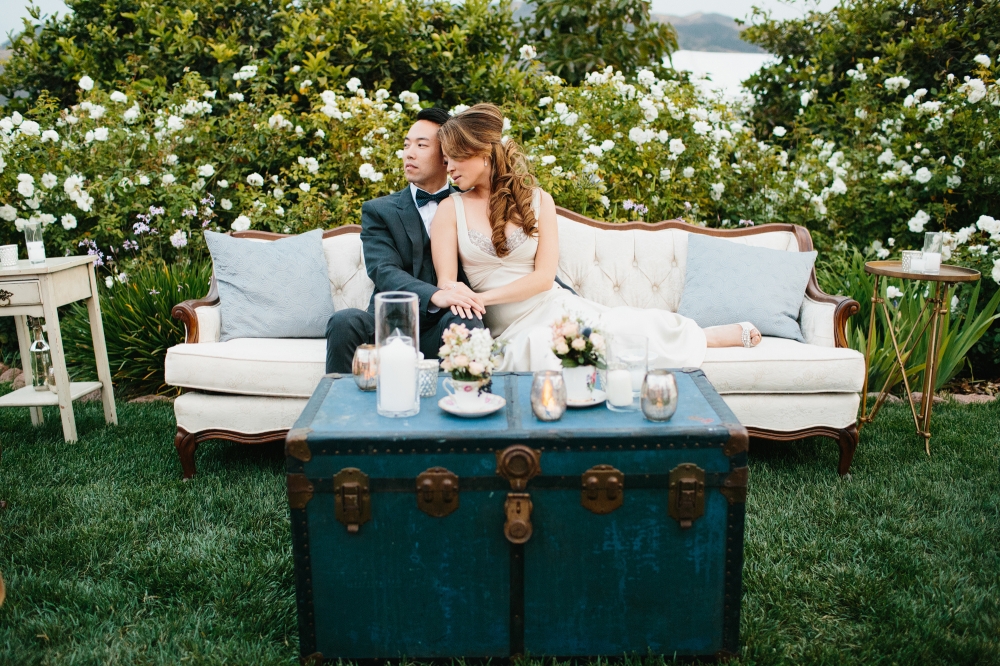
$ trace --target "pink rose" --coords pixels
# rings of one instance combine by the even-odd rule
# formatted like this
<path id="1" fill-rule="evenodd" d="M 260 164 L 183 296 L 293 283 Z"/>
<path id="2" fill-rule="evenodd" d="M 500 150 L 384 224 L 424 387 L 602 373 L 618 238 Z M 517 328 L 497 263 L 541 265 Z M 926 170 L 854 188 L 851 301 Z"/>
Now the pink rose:
<path id="1" fill-rule="evenodd" d="M 564 355 L 568 354 L 570 350 L 568 346 L 567 346 L 565 342 L 559 342 L 556 347 L 555 350 L 558 355 Z"/>
<path id="2" fill-rule="evenodd" d="M 605 347 L 605 342 L 603 336 L 598 333 L 593 333 L 590 337 L 590 341 L 596 350 L 603 350 Z"/>
<path id="3" fill-rule="evenodd" d="M 576 336 L 579 330 L 578 324 L 574 321 L 567 321 L 562 327 L 563 334 L 567 337 Z"/>
<path id="4" fill-rule="evenodd" d="M 483 364 L 477 361 L 472 361 L 469 365 L 469 371 L 471 375 L 477 376 L 481 376 L 485 372 L 485 368 Z"/>
<path id="5" fill-rule="evenodd" d="M 459 368 L 464 368 L 469 365 L 469 361 L 468 357 L 464 354 L 458 354 L 452 361 L 454 367 Z"/>
<path id="6" fill-rule="evenodd" d="M 582 338 L 578 337 L 573 339 L 571 345 L 573 349 L 580 351 L 584 350 L 586 347 L 586 341 Z"/>

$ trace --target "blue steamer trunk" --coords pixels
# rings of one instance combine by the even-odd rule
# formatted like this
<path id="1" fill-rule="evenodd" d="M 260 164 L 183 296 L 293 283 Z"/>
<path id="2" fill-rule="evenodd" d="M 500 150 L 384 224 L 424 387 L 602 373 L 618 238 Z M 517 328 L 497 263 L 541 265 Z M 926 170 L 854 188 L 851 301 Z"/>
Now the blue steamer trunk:
<path id="1" fill-rule="evenodd" d="M 680 399 L 677 412 L 669 423 L 651 424 L 638 413 L 612 412 L 603 407 L 569 411 L 558 423 L 539 423 L 530 412 L 530 374 L 495 375 L 492 391 L 507 398 L 507 407 L 488 417 L 468 421 L 442 413 L 434 399 L 423 400 L 419 416 L 391 420 L 375 414 L 374 394 L 359 392 L 350 377 L 324 377 L 289 437 L 286 448 L 302 661 L 349 659 L 539 656 L 580 657 L 661 654 L 724 656 L 737 653 L 743 553 L 747 434 L 699 370 L 677 372 Z"/>

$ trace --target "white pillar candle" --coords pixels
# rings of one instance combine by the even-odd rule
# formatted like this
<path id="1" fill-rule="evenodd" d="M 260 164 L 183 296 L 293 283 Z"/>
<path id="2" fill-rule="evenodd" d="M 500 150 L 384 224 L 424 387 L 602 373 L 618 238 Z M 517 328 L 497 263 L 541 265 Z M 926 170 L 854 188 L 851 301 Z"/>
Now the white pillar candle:
<path id="1" fill-rule="evenodd" d="M 632 379 L 630 371 L 626 369 L 619 369 L 615 370 L 609 370 L 607 374 L 607 398 L 612 405 L 618 407 L 625 407 L 632 404 L 633 398 Z"/>
<path id="2" fill-rule="evenodd" d="M 911 273 L 924 273 L 925 263 L 923 257 L 913 257 L 911 264 Z"/>
<path id="3" fill-rule="evenodd" d="M 631 381 L 631 389 L 635 392 L 640 392 L 646 373 L 646 369 L 641 367 L 634 367 L 629 370 Z"/>
<path id="4" fill-rule="evenodd" d="M 45 253 L 44 246 L 42 241 L 35 241 L 31 242 L 27 242 L 27 246 L 28 258 L 31 263 L 44 263 L 46 258 Z"/>
<path id="5" fill-rule="evenodd" d="M 941 260 L 941 254 L 932 252 L 923 252 L 923 258 L 924 262 L 923 271 L 926 274 L 937 274 L 940 272 Z"/>
<path id="6" fill-rule="evenodd" d="M 397 337 L 390 340 L 389 344 L 382 346 L 378 351 L 379 367 L 378 387 L 380 408 L 385 411 L 402 412 L 413 410 L 416 400 L 416 370 L 417 352 L 413 347 Z"/>

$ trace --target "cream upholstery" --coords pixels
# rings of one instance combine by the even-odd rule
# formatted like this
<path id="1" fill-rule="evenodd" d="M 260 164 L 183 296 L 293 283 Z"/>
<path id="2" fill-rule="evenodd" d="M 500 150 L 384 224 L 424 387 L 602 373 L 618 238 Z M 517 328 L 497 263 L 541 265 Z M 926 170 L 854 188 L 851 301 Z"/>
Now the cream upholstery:
<path id="1" fill-rule="evenodd" d="M 179 426 L 190 432 L 214 429 L 253 433 L 289 428 L 324 373 L 326 340 L 240 339 L 219 343 L 220 317 L 219 306 L 197 307 L 199 342 L 179 345 L 167 350 L 166 383 L 195 391 L 183 394 L 175 404 Z M 766 337 L 756 349 L 709 349 L 702 369 L 744 425 L 770 430 L 789 431 L 815 427 L 844 428 L 855 421 L 865 366 L 859 352 L 835 347 L 834 304 L 805 299 L 799 319 L 806 344 Z M 560 216 L 560 277 L 583 297 L 611 306 L 623 305 L 676 311 L 683 290 L 689 232 L 679 229 L 643 230 L 612 230 L 595 228 Z M 323 239 L 335 308 L 366 308 L 374 287 L 366 275 L 359 234 L 347 233 Z M 786 251 L 798 251 L 798 241 L 792 232 L 776 231 L 726 239 L 736 242 Z"/>
<path id="2" fill-rule="evenodd" d="M 708 348 L 702 368 L 707 378 L 721 395 L 733 393 L 758 394 L 817 393 L 832 392 L 855 393 L 861 390 L 865 371 L 863 356 L 852 349 L 816 346 L 780 338 L 764 337 L 754 349 L 740 347 Z"/>
<path id="3" fill-rule="evenodd" d="M 818 427 L 845 428 L 855 423 L 860 403 L 860 395 L 856 393 L 820 393 L 816 394 L 729 394 L 722 396 L 726 403 L 744 426 L 782 432 L 788 432 Z"/>
<path id="4" fill-rule="evenodd" d="M 191 434 L 208 430 L 225 430 L 247 434 L 256 434 L 291 428 L 308 401 L 300 398 L 257 397 L 242 395 L 224 395 L 189 392 L 181 395 L 173 402 L 177 425 Z"/>
<path id="5" fill-rule="evenodd" d="M 297 339 L 241 338 L 220 342 L 176 345 L 168 350 L 165 370 L 166 382 L 171 385 L 197 390 L 246 395 L 309 398 L 325 371 L 326 339 Z"/>

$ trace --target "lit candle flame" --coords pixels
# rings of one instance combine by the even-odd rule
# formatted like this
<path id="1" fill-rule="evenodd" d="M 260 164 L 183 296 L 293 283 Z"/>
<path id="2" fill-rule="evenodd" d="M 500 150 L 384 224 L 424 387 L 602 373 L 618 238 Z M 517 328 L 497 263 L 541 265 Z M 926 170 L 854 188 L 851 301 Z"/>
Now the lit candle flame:
<path id="1" fill-rule="evenodd" d="M 542 390 L 541 401 L 542 404 L 547 410 L 555 406 L 555 402 L 553 396 L 553 389 L 551 380 L 547 379 L 544 382 Z"/>

